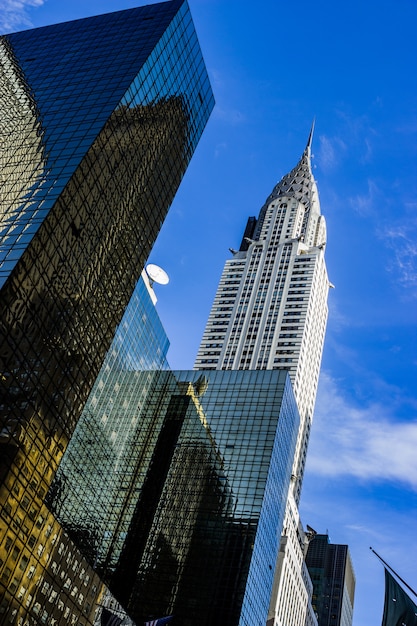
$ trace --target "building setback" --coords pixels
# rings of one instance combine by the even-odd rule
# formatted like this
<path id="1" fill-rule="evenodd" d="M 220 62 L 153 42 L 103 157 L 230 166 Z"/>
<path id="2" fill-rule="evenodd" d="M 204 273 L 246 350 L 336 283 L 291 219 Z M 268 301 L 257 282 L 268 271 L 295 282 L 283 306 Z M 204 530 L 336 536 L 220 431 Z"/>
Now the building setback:
<path id="1" fill-rule="evenodd" d="M 44 503 L 46 496 L 147 258 L 213 106 L 213 97 L 186 1 L 173 1 L 3 36 L 0 41 L 0 106 L 7 129 L 1 149 L 0 250 L 0 525 L 0 623 L 91 624 L 101 583 Z"/>
<path id="2" fill-rule="evenodd" d="M 348 546 L 330 543 L 328 535 L 317 534 L 310 541 L 306 557 L 306 562 L 313 585 L 313 593 L 312 604 L 318 618 L 318 626 L 352 626 L 355 586 L 355 578 Z"/>

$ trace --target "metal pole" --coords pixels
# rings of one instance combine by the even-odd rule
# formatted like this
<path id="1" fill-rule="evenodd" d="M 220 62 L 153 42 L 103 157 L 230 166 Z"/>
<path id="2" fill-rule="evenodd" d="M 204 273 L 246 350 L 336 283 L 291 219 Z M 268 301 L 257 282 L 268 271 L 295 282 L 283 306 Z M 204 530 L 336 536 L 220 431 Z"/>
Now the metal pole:
<path id="1" fill-rule="evenodd" d="M 417 593 L 396 573 L 382 558 L 371 546 L 370 549 L 379 559 L 398 579 L 413 595 L 417 597 Z"/>

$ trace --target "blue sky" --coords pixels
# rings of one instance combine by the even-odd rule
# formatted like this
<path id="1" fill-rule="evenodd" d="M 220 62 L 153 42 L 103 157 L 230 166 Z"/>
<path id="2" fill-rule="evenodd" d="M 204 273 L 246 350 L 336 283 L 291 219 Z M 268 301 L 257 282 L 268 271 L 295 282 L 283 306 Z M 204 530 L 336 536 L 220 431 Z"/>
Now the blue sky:
<path id="1" fill-rule="evenodd" d="M 158 288 L 158 310 L 171 341 L 170 362 L 174 368 L 191 368 L 229 246 L 238 247 L 247 217 L 257 213 L 276 182 L 296 164 L 305 146 L 312 120 L 316 118 L 313 167 L 328 228 L 327 262 L 330 280 L 336 285 L 329 298 L 330 313 L 317 404 L 301 506 L 303 521 L 322 533 L 328 530 L 333 543 L 349 543 L 357 579 L 354 626 L 380 624 L 384 589 L 382 566 L 368 549 L 372 545 L 415 590 L 417 586 L 417 330 L 417 80 L 415 72 L 417 7 L 415 0 L 353 0 L 349 3 L 263 0 L 255 4 L 246 0 L 189 0 L 217 104 L 150 259 L 165 268 L 171 279 L 168 286 Z M 132 0 L 19 0 L 0 0 L 3 32 L 137 6 Z"/>

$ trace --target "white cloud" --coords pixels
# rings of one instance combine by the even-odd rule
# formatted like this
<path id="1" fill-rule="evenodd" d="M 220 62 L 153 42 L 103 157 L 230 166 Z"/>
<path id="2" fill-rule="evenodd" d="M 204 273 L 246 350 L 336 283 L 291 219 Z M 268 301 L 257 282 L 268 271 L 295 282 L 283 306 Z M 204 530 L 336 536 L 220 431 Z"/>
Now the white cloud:
<path id="1" fill-rule="evenodd" d="M 226 81 L 225 81 L 224 77 L 223 72 L 220 71 L 216 69 L 211 68 L 210 71 L 210 76 L 211 82 L 216 88 L 220 88 L 224 86 Z"/>
<path id="2" fill-rule="evenodd" d="M 221 142 L 217 144 L 215 150 L 215 155 L 216 159 L 218 157 L 227 150 L 227 143 L 225 142 Z"/>
<path id="3" fill-rule="evenodd" d="M 349 202 L 353 209 L 360 215 L 364 217 L 365 216 L 373 215 L 377 209 L 379 200 L 380 200 L 382 193 L 374 180 L 368 178 L 367 185 L 368 188 L 366 193 L 357 195 L 350 198 Z"/>
<path id="4" fill-rule="evenodd" d="M 373 151 L 371 142 L 369 138 L 365 137 L 363 141 L 363 153 L 359 159 L 361 164 L 365 164 L 371 161 L 372 159 Z"/>
<path id="5" fill-rule="evenodd" d="M 43 5 L 45 0 L 0 0 L 0 27 L 2 32 L 13 31 L 23 26 L 32 26 L 31 22 L 29 18 L 27 10 L 32 7 L 38 7 Z"/>
<path id="6" fill-rule="evenodd" d="M 350 158 L 353 158 L 363 165 L 368 163 L 372 160 L 373 152 L 373 140 L 378 134 L 376 130 L 371 125 L 369 116 L 366 114 L 355 116 L 350 115 L 347 111 L 339 110 L 338 114 L 343 123 L 343 134 L 346 139 L 346 143 L 349 147 L 350 153 Z"/>
<path id="7" fill-rule="evenodd" d="M 413 297 L 417 297 L 417 261 L 416 224 L 410 222 L 406 224 L 392 225 L 386 228 L 381 235 L 388 247 L 392 250 L 392 254 L 388 268 L 389 272 L 395 272 L 398 280 L 401 286 L 409 290 L 409 295 Z"/>
<path id="8" fill-rule="evenodd" d="M 319 135 L 319 145 L 317 153 L 319 165 L 323 171 L 329 172 L 339 167 L 343 160 L 348 159 L 356 161 L 363 165 L 367 164 L 372 160 L 373 152 L 373 139 L 375 132 L 370 125 L 366 116 L 352 118 L 345 113 L 339 112 L 339 116 L 342 118 L 343 122 L 340 126 L 340 131 L 339 136 L 334 136 L 330 137 L 325 135 Z"/>
<path id="9" fill-rule="evenodd" d="M 352 476 L 364 481 L 390 481 L 405 484 L 417 491 L 417 418 L 409 422 L 395 421 L 395 407 L 374 403 L 367 406 L 356 406 L 342 395 L 335 380 L 325 373 L 321 377 L 312 437 L 308 458 L 308 471 L 325 476 Z"/>
<path id="10" fill-rule="evenodd" d="M 331 138 L 324 135 L 320 135 L 319 138 L 318 159 L 322 170 L 327 172 L 337 167 L 342 157 L 346 150 L 346 144 L 338 137 Z"/>

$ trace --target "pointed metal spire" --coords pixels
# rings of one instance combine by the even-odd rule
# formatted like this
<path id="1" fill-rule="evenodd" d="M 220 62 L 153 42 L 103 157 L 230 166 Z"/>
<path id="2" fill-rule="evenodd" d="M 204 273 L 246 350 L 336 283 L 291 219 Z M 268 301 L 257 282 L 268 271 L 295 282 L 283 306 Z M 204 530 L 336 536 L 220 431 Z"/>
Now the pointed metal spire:
<path id="1" fill-rule="evenodd" d="M 279 181 L 261 209 L 254 234 L 254 238 L 257 239 L 260 233 L 267 208 L 271 202 L 282 196 L 287 196 L 292 197 L 303 203 L 306 208 L 306 217 L 309 213 L 313 204 L 320 215 L 320 210 L 318 201 L 316 184 L 314 178 L 311 167 L 311 149 L 315 124 L 315 119 L 313 119 L 306 146 L 300 160 L 294 168 Z"/>
<path id="2" fill-rule="evenodd" d="M 313 120 L 310 132 L 307 143 L 306 147 L 306 151 L 308 149 L 311 149 L 312 142 L 315 126 L 315 118 L 313 118 Z"/>
<path id="3" fill-rule="evenodd" d="M 267 200 L 267 203 L 280 196 L 286 195 L 291 196 L 304 203 L 310 209 L 314 179 L 311 168 L 311 148 L 315 123 L 315 120 L 313 120 L 305 150 L 304 151 L 300 160 L 294 168 L 286 175 L 285 175 L 275 187 Z"/>

